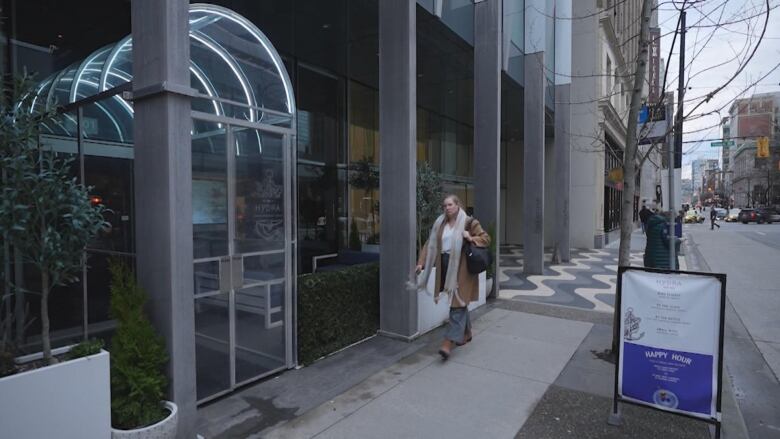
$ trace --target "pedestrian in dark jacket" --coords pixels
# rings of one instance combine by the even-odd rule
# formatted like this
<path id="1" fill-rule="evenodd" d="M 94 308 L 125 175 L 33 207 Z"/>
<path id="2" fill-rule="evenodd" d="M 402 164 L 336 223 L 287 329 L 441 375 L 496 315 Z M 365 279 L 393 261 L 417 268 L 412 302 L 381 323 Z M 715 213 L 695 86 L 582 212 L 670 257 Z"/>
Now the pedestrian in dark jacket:
<path id="1" fill-rule="evenodd" d="M 643 203 L 642 207 L 639 213 L 639 216 L 642 229 L 643 233 L 646 233 L 646 227 L 647 221 L 653 214 L 653 212 L 648 208 L 646 204 Z"/>
<path id="2" fill-rule="evenodd" d="M 658 214 L 654 214 L 648 218 L 646 228 L 646 246 L 644 256 L 644 266 L 648 268 L 653 268 L 670 269 L 669 248 L 669 220 L 667 216 L 671 214 L 664 211 L 664 215 Z M 679 265 L 676 259 L 672 269 L 679 270 Z"/>
<path id="3" fill-rule="evenodd" d="M 716 223 L 717 215 L 717 211 L 716 213 L 715 207 L 711 207 L 710 216 L 711 226 L 711 230 L 714 230 L 715 225 L 716 226 L 720 229 L 720 225 Z"/>

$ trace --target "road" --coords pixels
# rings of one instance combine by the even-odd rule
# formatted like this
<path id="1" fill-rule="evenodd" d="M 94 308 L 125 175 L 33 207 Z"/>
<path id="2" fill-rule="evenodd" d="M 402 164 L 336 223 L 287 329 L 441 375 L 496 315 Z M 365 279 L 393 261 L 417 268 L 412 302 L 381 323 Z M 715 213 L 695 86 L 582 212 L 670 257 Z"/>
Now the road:
<path id="1" fill-rule="evenodd" d="M 727 274 L 727 296 L 728 300 L 724 349 L 725 371 L 731 376 L 743 416 L 751 438 L 780 438 L 780 339 L 780 247 L 780 224 L 748 224 L 720 222 L 721 229 L 710 230 L 709 220 L 702 224 L 686 224 L 683 233 L 691 241 L 695 259 L 700 258 L 701 266 L 692 268 Z"/>

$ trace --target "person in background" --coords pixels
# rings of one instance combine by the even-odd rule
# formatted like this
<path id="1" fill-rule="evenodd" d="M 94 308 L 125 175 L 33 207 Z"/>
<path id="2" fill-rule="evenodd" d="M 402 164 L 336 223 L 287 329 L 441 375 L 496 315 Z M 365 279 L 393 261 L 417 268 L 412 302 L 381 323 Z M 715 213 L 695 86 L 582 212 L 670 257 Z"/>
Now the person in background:
<path id="1" fill-rule="evenodd" d="M 716 226 L 720 229 L 720 225 L 716 223 L 717 215 L 716 209 L 713 205 L 710 209 L 711 230 L 714 230 L 715 225 Z"/>
<path id="2" fill-rule="evenodd" d="M 642 208 L 640 209 L 639 214 L 640 221 L 643 234 L 646 233 L 646 224 L 649 217 L 653 215 L 653 213 L 646 204 L 646 200 L 643 200 Z"/>
<path id="3" fill-rule="evenodd" d="M 445 361 L 449 357 L 454 346 L 460 346 L 470 342 L 473 337 L 468 309 L 468 303 L 479 300 L 478 275 L 468 271 L 464 242 L 468 242 L 477 247 L 487 247 L 490 243 L 490 236 L 482 228 L 479 221 L 467 215 L 458 197 L 452 194 L 445 196 L 442 206 L 444 213 L 437 218 L 432 228 L 428 240 L 421 248 L 415 272 L 423 274 L 418 279 L 417 290 L 425 290 L 433 267 L 437 270 L 434 298 L 437 304 L 442 291 L 449 296 L 450 304 L 449 321 L 444 340 L 438 352 Z"/>
<path id="4" fill-rule="evenodd" d="M 669 226 L 669 222 L 672 212 L 663 212 L 663 214 L 655 214 L 648 218 L 646 232 L 646 246 L 644 256 L 644 266 L 648 268 L 655 268 L 679 270 L 679 264 L 676 259 L 673 268 L 670 263 L 669 252 L 669 237 L 670 233 Z M 677 249 L 681 239 L 675 237 L 675 245 Z M 674 254 L 677 256 L 678 252 Z"/>

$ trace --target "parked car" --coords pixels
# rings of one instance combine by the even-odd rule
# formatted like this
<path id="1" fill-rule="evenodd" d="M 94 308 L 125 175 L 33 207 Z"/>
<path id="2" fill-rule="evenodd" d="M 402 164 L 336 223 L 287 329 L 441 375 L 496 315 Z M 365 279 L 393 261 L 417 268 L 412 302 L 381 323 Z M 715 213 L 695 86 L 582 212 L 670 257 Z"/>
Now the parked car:
<path id="1" fill-rule="evenodd" d="M 744 224 L 748 224 L 750 222 L 755 222 L 759 224 L 766 223 L 780 222 L 780 216 L 773 208 L 756 208 L 754 209 L 742 209 L 739 214 L 738 220 Z"/>
<path id="2" fill-rule="evenodd" d="M 714 208 L 716 212 L 716 219 L 721 220 L 725 219 L 728 214 L 728 213 L 727 209 L 717 207 L 715 208 Z"/>
<path id="3" fill-rule="evenodd" d="M 685 224 L 692 223 L 703 223 L 704 219 L 704 217 L 700 215 L 695 211 L 697 210 L 690 209 L 692 210 L 688 210 L 683 220 Z"/>
<path id="4" fill-rule="evenodd" d="M 748 222 L 757 222 L 757 215 L 755 209 L 745 208 L 747 209 L 741 209 L 738 216 L 738 221 L 746 225 Z"/>
<path id="5" fill-rule="evenodd" d="M 727 215 L 725 219 L 726 222 L 735 222 L 738 220 L 738 216 L 741 209 L 737 208 L 734 208 L 729 210 Z"/>
<path id="6" fill-rule="evenodd" d="M 780 213 L 774 208 L 767 207 L 765 208 L 761 208 L 757 209 L 758 215 L 761 221 L 761 222 L 765 222 L 770 224 L 774 222 L 780 222 Z"/>

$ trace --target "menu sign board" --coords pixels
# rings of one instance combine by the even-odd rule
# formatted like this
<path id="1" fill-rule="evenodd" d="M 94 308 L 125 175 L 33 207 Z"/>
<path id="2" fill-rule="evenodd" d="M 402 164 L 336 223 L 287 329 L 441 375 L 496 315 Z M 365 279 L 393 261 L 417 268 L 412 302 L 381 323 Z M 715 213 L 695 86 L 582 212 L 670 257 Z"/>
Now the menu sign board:
<path id="1" fill-rule="evenodd" d="M 616 382 L 616 396 L 619 401 L 634 403 L 707 420 L 719 420 L 719 405 L 722 347 L 723 309 L 725 302 L 725 276 L 705 273 L 690 273 L 655 271 L 629 268 L 621 268 L 619 283 L 620 338 Z"/>

